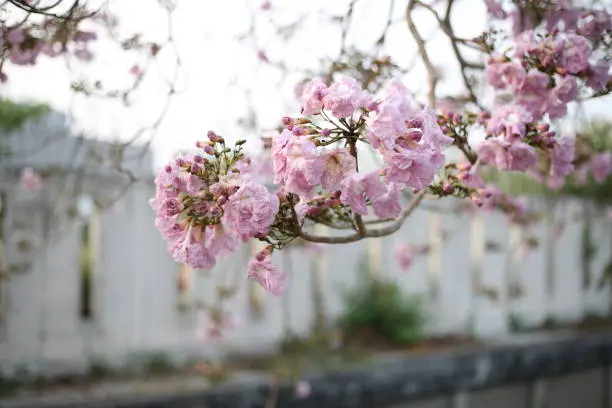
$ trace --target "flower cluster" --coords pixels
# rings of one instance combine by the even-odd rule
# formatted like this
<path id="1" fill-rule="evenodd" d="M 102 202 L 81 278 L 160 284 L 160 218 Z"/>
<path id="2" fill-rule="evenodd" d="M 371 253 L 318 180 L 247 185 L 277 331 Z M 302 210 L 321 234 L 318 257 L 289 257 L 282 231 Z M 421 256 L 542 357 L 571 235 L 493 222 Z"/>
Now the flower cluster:
<path id="1" fill-rule="evenodd" d="M 170 251 L 176 261 L 182 262 L 195 269 L 208 269 L 214 266 L 217 258 L 234 250 L 237 244 L 258 236 L 264 236 L 273 222 L 279 207 L 279 200 L 277 196 L 270 193 L 265 186 L 252 180 L 247 172 L 242 173 L 239 169 L 244 158 L 241 141 L 232 149 L 226 147 L 224 139 L 213 132 L 209 132 L 209 141 L 197 143 L 204 153 L 178 158 L 166 166 L 156 178 L 156 196 L 149 202 L 156 213 L 155 224 L 166 240 Z"/>
<path id="2" fill-rule="evenodd" d="M 335 209 L 342 207 L 350 209 L 354 214 L 367 215 L 369 205 L 378 218 L 396 218 L 401 211 L 400 197 L 402 188 L 424 189 L 432 183 L 435 175 L 444 164 L 444 150 L 453 140 L 444 135 L 437 123 L 433 111 L 415 106 L 406 89 L 397 79 L 391 82 L 382 96 L 378 98 L 359 87 L 355 79 L 345 77 L 328 86 L 320 79 L 314 79 L 304 87 L 302 95 L 302 113 L 308 117 L 292 118 L 283 118 L 284 130 L 274 141 L 272 150 L 275 174 L 274 182 L 283 185 L 285 191 L 300 196 L 307 205 L 300 207 L 301 213 L 308 214 L 308 207 L 315 207 L 309 213 L 319 213 L 323 207 Z M 383 162 L 383 167 L 369 171 L 358 171 L 357 147 L 359 143 L 368 144 L 378 152 Z"/>
<path id="3" fill-rule="evenodd" d="M 398 80 L 393 80 L 379 98 L 363 90 L 354 79 L 346 77 L 328 85 L 319 79 L 312 80 L 304 87 L 302 95 L 303 116 L 282 118 L 283 130 L 274 136 L 269 144 L 272 158 L 273 194 L 266 184 L 267 163 L 263 160 L 247 158 L 242 152 L 242 142 L 238 142 L 233 149 L 227 148 L 224 139 L 210 131 L 209 140 L 198 144 L 204 153 L 176 158 L 156 178 L 157 192 L 150 204 L 156 213 L 156 225 L 166 240 L 174 259 L 197 269 L 213 268 L 217 258 L 234 250 L 238 243 L 256 239 L 268 243 L 249 263 L 247 276 L 275 295 L 280 294 L 288 283 L 288 276 L 272 263 L 272 252 L 287 245 L 301 235 L 305 218 L 317 221 L 331 220 L 349 225 L 365 236 L 364 217 L 371 213 L 381 219 L 394 219 L 402 213 L 402 190 L 425 191 L 432 185 L 436 175 L 445 164 L 445 150 L 454 140 L 444 134 L 433 111 L 422 108 L 413 103 L 407 90 Z M 380 157 L 382 164 L 379 168 L 359 171 L 358 145 L 370 148 Z"/>
<path id="4" fill-rule="evenodd" d="M 610 92 L 610 64 L 606 57 L 609 53 L 612 19 L 610 14 L 603 10 L 571 8 L 569 2 L 547 1 L 538 2 L 530 7 L 537 7 L 537 13 L 533 13 L 519 5 L 510 12 L 502 7 L 501 1 L 489 0 L 487 6 L 491 15 L 497 18 L 511 18 L 514 22 L 514 48 L 502 54 L 492 53 L 485 70 L 487 81 L 505 97 L 510 96 L 511 102 L 499 107 L 488 121 L 486 127 L 489 138 L 477 147 L 480 163 L 496 167 L 503 171 L 527 171 L 539 180 L 544 180 L 552 187 L 562 187 L 565 178 L 574 170 L 574 143 L 571 137 L 558 138 L 546 121 L 563 117 L 567 114 L 567 106 L 587 90 L 592 94 Z M 539 19 L 534 19 L 533 15 L 540 15 Z"/>
<path id="5" fill-rule="evenodd" d="M 93 55 L 89 48 L 89 44 L 98 38 L 96 32 L 78 30 L 70 31 L 64 26 L 62 21 L 52 18 L 47 18 L 40 24 L 31 24 L 26 26 L 4 27 L 0 28 L 0 49 L 5 58 L 15 65 L 35 65 L 40 56 L 55 57 L 65 54 L 70 54 L 81 60 L 88 61 L 92 59 Z M 7 79 L 6 74 L 0 72 L 0 79 L 3 83 Z"/>

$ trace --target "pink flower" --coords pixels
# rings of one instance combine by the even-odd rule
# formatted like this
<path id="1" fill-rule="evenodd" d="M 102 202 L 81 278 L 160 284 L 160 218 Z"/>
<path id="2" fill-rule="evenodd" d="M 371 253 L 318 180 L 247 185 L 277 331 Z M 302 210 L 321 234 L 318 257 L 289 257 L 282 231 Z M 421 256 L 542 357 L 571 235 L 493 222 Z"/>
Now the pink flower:
<path id="1" fill-rule="evenodd" d="M 216 260 L 213 254 L 205 246 L 205 242 L 197 237 L 190 228 L 185 237 L 177 241 L 172 249 L 172 256 L 176 261 L 184 263 L 193 269 L 206 270 L 212 269 L 216 265 Z"/>
<path id="2" fill-rule="evenodd" d="M 288 284 L 288 278 L 287 274 L 279 270 L 278 267 L 273 264 L 272 265 L 270 253 L 261 255 L 261 253 L 249 261 L 247 273 L 247 277 L 254 280 L 273 295 L 278 296 L 285 290 Z"/>
<path id="3" fill-rule="evenodd" d="M 555 88 L 553 88 L 549 95 L 548 102 L 546 103 L 545 110 L 551 119 L 560 118 L 567 114 L 567 103 L 568 103 L 576 99 L 578 95 L 578 90 L 576 80 L 575 78 L 569 76 L 558 79 Z"/>
<path id="4" fill-rule="evenodd" d="M 307 398 L 311 393 L 311 384 L 305 381 L 301 380 L 296 382 L 295 387 L 295 394 L 297 398 Z"/>
<path id="5" fill-rule="evenodd" d="M 336 149 L 327 152 L 323 155 L 324 165 L 323 173 L 321 179 L 321 185 L 326 191 L 331 192 L 338 190 L 343 180 L 354 173 L 356 168 L 356 162 L 354 157 L 350 153 L 348 148 L 344 148 L 340 149 Z"/>
<path id="6" fill-rule="evenodd" d="M 325 169 L 325 162 L 313 141 L 305 137 L 297 136 L 290 136 L 287 144 L 280 150 L 276 153 L 273 153 L 275 176 L 275 183 L 284 184 L 286 191 L 301 195 L 310 196 L 314 187 L 321 183 L 321 179 Z"/>
<path id="7" fill-rule="evenodd" d="M 410 117 L 414 115 L 411 99 L 407 89 L 398 79 L 394 79 L 388 84 L 382 100 L 378 105 L 376 110 L 367 118 L 368 130 L 368 136 L 374 148 L 392 149 L 396 139 L 406 132 L 408 128 L 406 122 Z"/>
<path id="8" fill-rule="evenodd" d="M 344 77 L 340 80 L 335 82 L 328 88 L 326 93 L 323 98 L 324 107 L 332 112 L 333 115 L 338 118 L 345 118 L 351 116 L 356 109 L 364 107 L 373 99 L 371 95 L 365 91 L 361 89 L 357 81 L 353 78 L 348 77 Z"/>
<path id="9" fill-rule="evenodd" d="M 372 205 L 375 215 L 380 218 L 395 218 L 401 213 L 400 198 L 401 192 L 400 188 L 395 184 L 391 184 L 385 188 L 387 192 L 371 197 Z"/>
<path id="10" fill-rule="evenodd" d="M 135 64 L 130 68 L 129 73 L 135 77 L 136 79 L 140 79 L 142 77 L 143 73 L 142 69 L 137 65 Z"/>
<path id="11" fill-rule="evenodd" d="M 437 163 L 432 160 L 433 151 L 427 150 L 420 151 L 398 148 L 388 155 L 388 166 L 384 169 L 386 180 L 407 187 L 421 189 L 431 184 L 438 169 Z"/>
<path id="12" fill-rule="evenodd" d="M 591 65 L 588 70 L 587 75 L 588 75 L 586 85 L 592 88 L 593 90 L 598 91 L 605 89 L 607 85 L 610 80 L 610 76 L 609 72 L 610 68 L 610 64 L 602 60 L 596 63 Z"/>
<path id="13" fill-rule="evenodd" d="M 562 178 L 574 171 L 573 161 L 575 152 L 575 138 L 564 137 L 557 139 L 555 145 L 551 153 L 551 161 L 550 176 Z"/>
<path id="14" fill-rule="evenodd" d="M 505 88 L 508 86 L 514 87 L 521 83 L 526 75 L 525 69 L 521 65 L 514 62 L 503 62 L 496 60 L 491 60 L 485 69 L 485 74 L 489 83 L 496 88 L 501 89 Z"/>
<path id="15" fill-rule="evenodd" d="M 589 59 L 591 52 L 591 48 L 586 38 L 582 36 L 572 33 L 568 33 L 565 40 L 563 49 L 560 58 L 560 64 L 571 74 L 577 74 L 587 69 L 589 65 Z"/>
<path id="16" fill-rule="evenodd" d="M 20 182 L 21 186 L 30 191 L 35 191 L 40 189 L 42 185 L 42 179 L 38 173 L 31 168 L 24 168 L 21 174 Z"/>
<path id="17" fill-rule="evenodd" d="M 589 162 L 589 166 L 592 172 L 594 180 L 598 183 L 603 183 L 610 174 L 612 174 L 612 152 L 604 152 L 593 156 Z"/>
<path id="18" fill-rule="evenodd" d="M 521 138 L 525 136 L 526 128 L 526 124 L 532 121 L 532 115 L 521 106 L 513 105 L 508 105 L 503 107 L 494 113 L 489 121 L 487 128 L 487 132 L 493 135 L 505 135 L 506 139 L 512 140 L 517 137 Z"/>
<path id="19" fill-rule="evenodd" d="M 368 137 L 372 143 L 373 147 L 379 148 L 392 149 L 396 139 L 400 136 L 407 130 L 406 123 L 406 118 L 394 104 L 390 103 L 381 103 L 374 115 L 368 119 Z"/>
<path id="20" fill-rule="evenodd" d="M 488 13 L 495 18 L 500 19 L 506 18 L 506 14 L 501 5 L 499 1 L 495 0 L 485 0 L 485 2 L 487 9 Z"/>
<path id="21" fill-rule="evenodd" d="M 233 317 L 227 313 L 219 310 L 212 311 L 203 312 L 197 329 L 198 337 L 206 342 L 220 339 L 225 331 L 236 328 L 240 323 L 239 319 Z"/>
<path id="22" fill-rule="evenodd" d="M 394 251 L 393 251 L 395 259 L 399 266 L 404 272 L 410 269 L 413 263 L 416 256 L 424 253 L 428 251 L 428 246 L 423 244 L 424 245 L 417 245 L 406 243 L 399 243 L 394 247 Z"/>
<path id="23" fill-rule="evenodd" d="M 234 251 L 236 247 L 236 242 L 234 236 L 228 231 L 225 228 L 222 224 L 208 226 L 206 232 L 206 243 L 211 253 L 215 255 L 215 256 L 228 254 Z"/>
<path id="24" fill-rule="evenodd" d="M 247 180 L 230 198 L 224 208 L 223 222 L 230 227 L 234 234 L 244 240 L 259 234 L 266 234 L 274 220 L 280 204 L 277 196 L 269 193 L 265 186 Z"/>
<path id="25" fill-rule="evenodd" d="M 310 115 L 319 114 L 324 105 L 323 103 L 323 99 L 328 92 L 327 85 L 323 82 L 321 78 L 315 78 L 305 85 L 301 94 L 301 98 L 303 106 L 303 115 Z"/>
<path id="26" fill-rule="evenodd" d="M 25 38 L 24 30 L 17 28 L 13 29 L 12 29 L 7 32 L 5 37 L 6 41 L 12 45 L 18 45 L 24 42 L 26 37 Z"/>
<path id="27" fill-rule="evenodd" d="M 491 138 L 482 142 L 478 145 L 476 150 L 482 163 L 489 165 L 494 165 L 502 171 L 525 171 L 534 165 L 537 160 L 535 149 L 527 144 L 520 141 L 516 141 L 511 143 L 497 138 Z"/>
<path id="28" fill-rule="evenodd" d="M 532 119 L 539 119 L 544 115 L 546 107 L 546 103 L 549 98 L 550 91 L 548 87 L 549 81 L 549 76 L 537 70 L 532 70 L 526 76 L 519 86 L 514 89 L 516 97 L 516 103 L 521 106 L 532 115 Z"/>
<path id="29" fill-rule="evenodd" d="M 266 53 L 262 50 L 258 50 L 257 52 L 257 56 L 258 60 L 262 62 L 267 63 L 269 62 L 269 60 Z"/>

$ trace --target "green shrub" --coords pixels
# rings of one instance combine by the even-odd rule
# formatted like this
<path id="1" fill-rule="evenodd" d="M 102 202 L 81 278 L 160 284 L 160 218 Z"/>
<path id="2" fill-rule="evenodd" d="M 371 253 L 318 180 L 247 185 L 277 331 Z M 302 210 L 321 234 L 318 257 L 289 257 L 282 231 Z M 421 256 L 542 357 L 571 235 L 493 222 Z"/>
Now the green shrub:
<path id="1" fill-rule="evenodd" d="M 146 373 L 151 374 L 167 374 L 173 372 L 177 370 L 177 368 L 171 359 L 166 355 L 162 353 L 152 353 L 144 357 L 143 368 Z"/>
<path id="2" fill-rule="evenodd" d="M 417 342 L 422 339 L 424 326 L 426 321 L 421 299 L 418 297 L 405 295 L 396 283 L 377 279 L 369 279 L 363 278 L 362 282 L 358 287 L 346 294 L 345 299 L 345 310 L 340 319 L 339 325 L 346 339 L 351 339 L 355 336 L 366 335 L 374 336 L 393 343 L 410 344 Z"/>

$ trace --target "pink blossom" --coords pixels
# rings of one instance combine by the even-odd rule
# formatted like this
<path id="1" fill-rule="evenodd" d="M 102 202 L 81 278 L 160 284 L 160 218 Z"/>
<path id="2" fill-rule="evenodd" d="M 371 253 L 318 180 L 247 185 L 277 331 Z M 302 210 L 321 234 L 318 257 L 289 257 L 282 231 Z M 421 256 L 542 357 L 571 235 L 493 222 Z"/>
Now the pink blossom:
<path id="1" fill-rule="evenodd" d="M 143 73 L 142 69 L 137 65 L 135 64 L 130 68 L 129 73 L 135 77 L 135 78 L 139 79 L 142 77 Z"/>
<path id="2" fill-rule="evenodd" d="M 436 165 L 432 160 L 432 155 L 433 151 L 418 151 L 399 148 L 389 154 L 387 162 L 389 164 L 385 169 L 385 174 L 387 182 L 393 182 L 406 187 L 421 189 L 431 184 L 438 169 Z"/>
<path id="3" fill-rule="evenodd" d="M 190 229 L 182 239 L 177 240 L 171 251 L 174 259 L 179 262 L 182 262 L 194 269 L 205 270 L 212 269 L 216 263 L 216 259 L 210 250 L 205 247 L 205 242 L 197 237 L 193 230 Z"/>
<path id="4" fill-rule="evenodd" d="M 556 85 L 549 94 L 549 98 L 545 109 L 551 119 L 559 118 L 565 116 L 567 112 L 567 103 L 576 99 L 578 95 L 578 90 L 576 80 L 575 78 L 568 76 L 567 77 L 558 79 Z"/>
<path id="5" fill-rule="evenodd" d="M 589 163 L 589 167 L 592 171 L 593 177 L 597 183 L 603 183 L 610 174 L 612 174 L 612 152 L 603 152 L 605 153 L 600 153 L 592 157 Z"/>
<path id="6" fill-rule="evenodd" d="M 260 256 L 258 255 L 250 260 L 248 266 L 247 277 L 256 281 L 265 289 L 275 296 L 280 295 L 286 288 L 288 284 L 288 278 L 287 274 L 278 269 L 276 265 L 272 264 L 270 255 Z"/>
<path id="7" fill-rule="evenodd" d="M 501 108 L 493 114 L 488 124 L 487 129 L 488 133 L 495 135 L 499 135 L 504 134 L 507 139 L 511 140 L 517 137 L 524 137 L 526 130 L 526 124 L 532 121 L 532 115 L 521 106 L 513 105 L 508 105 Z"/>
<path id="8" fill-rule="evenodd" d="M 367 120 L 368 128 L 368 136 L 374 148 L 392 149 L 396 139 L 402 135 L 408 129 L 406 122 L 410 117 L 414 115 L 412 104 L 408 91 L 402 83 L 397 79 L 393 79 L 387 86 L 382 100 L 379 104 L 375 112 L 371 113 Z"/>
<path id="9" fill-rule="evenodd" d="M 551 153 L 551 164 L 550 175 L 554 177 L 558 177 L 562 178 L 571 173 L 574 169 L 572 162 L 574 158 L 575 150 L 575 138 L 565 137 L 557 139 L 555 145 Z"/>
<path id="10" fill-rule="evenodd" d="M 612 16 L 606 10 L 590 10 L 583 15 L 582 26 L 578 28 L 578 33 L 587 37 L 598 39 L 606 31 L 612 29 Z"/>
<path id="11" fill-rule="evenodd" d="M 303 137 L 290 136 L 288 143 L 281 149 L 277 153 L 273 153 L 275 176 L 275 182 L 284 184 L 286 191 L 302 195 L 310 196 L 314 187 L 321 183 L 321 179 L 325 169 L 325 162 L 315 144 L 310 139 Z"/>
<path id="12" fill-rule="evenodd" d="M 356 168 L 356 162 L 354 157 L 350 153 L 348 148 L 343 148 L 341 149 L 337 149 L 327 152 L 323 155 L 324 165 L 323 173 L 321 179 L 321 184 L 324 189 L 330 192 L 338 190 L 339 187 L 344 179 L 354 173 Z"/>
<path id="13" fill-rule="evenodd" d="M 531 70 L 521 83 L 514 89 L 516 98 L 516 103 L 523 107 L 532 115 L 532 119 L 539 119 L 544 115 L 546 107 L 546 103 L 549 97 L 550 90 L 548 86 L 549 82 L 549 76 L 537 70 Z"/>
<path id="14" fill-rule="evenodd" d="M 5 37 L 6 41 L 12 45 L 18 45 L 24 42 L 26 37 L 25 38 L 24 30 L 17 28 L 13 29 L 12 29 L 7 32 Z"/>
<path id="15" fill-rule="evenodd" d="M 502 7 L 500 1 L 496 0 L 485 0 L 485 2 L 487 9 L 488 13 L 495 18 L 500 19 L 506 18 L 506 14 Z"/>
<path id="16" fill-rule="evenodd" d="M 258 60 L 262 62 L 267 63 L 269 62 L 269 60 L 266 53 L 262 50 L 258 50 L 257 52 L 257 56 Z"/>
<path id="17" fill-rule="evenodd" d="M 40 189 L 42 185 L 42 179 L 40 175 L 31 168 L 26 168 L 22 170 L 20 181 L 21 186 L 30 191 L 35 191 Z"/>
<path id="18" fill-rule="evenodd" d="M 564 46 L 560 58 L 560 64 L 571 74 L 576 74 L 587 69 L 589 64 L 589 59 L 591 52 L 591 48 L 586 38 L 576 34 L 568 33 L 564 42 Z"/>
<path id="19" fill-rule="evenodd" d="M 231 228 L 232 232 L 244 240 L 259 234 L 266 234 L 276 215 L 279 209 L 279 200 L 277 196 L 269 193 L 265 186 L 247 181 L 230 197 L 224 209 L 223 222 Z"/>
<path id="20" fill-rule="evenodd" d="M 307 398 L 311 393 L 311 384 L 305 381 L 301 380 L 296 382 L 295 387 L 295 394 L 297 398 Z"/>
<path id="21" fill-rule="evenodd" d="M 416 256 L 425 253 L 428 249 L 428 245 L 417 245 L 406 243 L 398 243 L 394 248 L 393 252 L 395 259 L 399 266 L 404 272 L 410 269 L 413 263 Z"/>
<path id="22" fill-rule="evenodd" d="M 367 214 L 366 198 L 365 193 L 366 188 L 364 180 L 368 175 L 363 173 L 354 173 L 353 175 L 344 179 L 341 188 L 341 194 L 340 198 L 341 202 L 350 207 L 352 211 L 358 214 L 365 215 Z"/>
<path id="23" fill-rule="evenodd" d="M 207 311 L 203 312 L 197 329 L 198 337 L 206 342 L 220 339 L 227 330 L 231 330 L 239 326 L 240 320 L 222 311 L 215 310 L 213 311 Z"/>
<path id="24" fill-rule="evenodd" d="M 514 62 L 503 62 L 496 60 L 491 60 L 487 65 L 485 69 L 485 74 L 489 83 L 496 88 L 501 89 L 511 86 L 511 87 L 518 86 L 523 80 L 526 74 L 525 70 L 521 65 Z"/>
<path id="25" fill-rule="evenodd" d="M 335 82 L 328 88 L 326 93 L 323 98 L 324 107 L 332 112 L 333 115 L 338 118 L 345 118 L 350 116 L 359 108 L 365 107 L 373 98 L 369 93 L 361 89 L 357 81 L 353 78 L 348 77 L 344 77 L 340 80 Z"/>
<path id="26" fill-rule="evenodd" d="M 303 115 L 312 115 L 320 113 L 324 105 L 323 99 L 328 92 L 327 86 L 321 78 L 315 78 L 305 85 L 301 94 L 301 98 L 303 106 Z"/>
<path id="27" fill-rule="evenodd" d="M 382 194 L 372 197 L 371 196 L 372 205 L 375 215 L 380 218 L 396 218 L 401 212 L 400 199 L 401 191 L 398 185 L 394 184 L 391 184 L 385 187 L 386 191 Z"/>
<path id="28" fill-rule="evenodd" d="M 537 160 L 534 148 L 520 141 L 509 142 L 496 138 L 491 138 L 482 142 L 478 145 L 476 150 L 482 163 L 489 165 L 494 165 L 502 171 L 525 171 L 534 165 Z"/>
<path id="29" fill-rule="evenodd" d="M 373 147 L 378 148 L 380 147 L 388 149 L 392 148 L 396 139 L 406 131 L 406 118 L 402 115 L 397 107 L 390 103 L 382 103 L 379 107 L 376 113 L 368 119 L 368 128 L 369 130 L 368 137 L 372 143 Z"/>
<path id="30" fill-rule="evenodd" d="M 236 242 L 234 236 L 221 224 L 207 226 L 206 234 L 206 244 L 213 255 L 224 255 L 233 252 L 236 247 Z"/>
<path id="31" fill-rule="evenodd" d="M 607 85 L 610 80 L 610 64 L 602 60 L 596 63 L 591 65 L 588 70 L 587 74 L 587 78 L 586 85 L 592 88 L 593 90 L 598 91 L 605 89 Z"/>

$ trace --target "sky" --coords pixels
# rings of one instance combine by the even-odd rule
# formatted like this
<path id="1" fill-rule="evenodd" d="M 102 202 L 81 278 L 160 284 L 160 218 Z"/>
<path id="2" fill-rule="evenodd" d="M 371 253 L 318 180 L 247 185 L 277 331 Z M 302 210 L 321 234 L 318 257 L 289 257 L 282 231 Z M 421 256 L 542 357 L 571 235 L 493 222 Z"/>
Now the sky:
<path id="1" fill-rule="evenodd" d="M 293 86 L 300 78 L 282 76 L 278 69 L 258 60 L 256 50 L 263 49 L 272 61 L 280 60 L 295 68 L 317 68 L 320 56 L 334 57 L 339 49 L 339 30 L 324 19 L 322 13 L 341 15 L 346 12 L 348 0 L 312 0 L 305 2 L 290 0 L 271 0 L 275 21 L 284 24 L 308 13 L 309 18 L 300 20 L 303 26 L 289 48 L 277 39 L 275 30 L 266 21 L 269 15 L 259 11 L 260 0 L 178 0 L 172 23 L 172 32 L 181 62 L 178 84 L 179 93 L 172 98 L 170 107 L 152 142 L 156 167 L 160 167 L 178 151 L 192 149 L 196 141 L 204 138 L 208 130 L 214 130 L 229 139 L 253 139 L 278 123 L 280 117 L 298 113 L 299 105 L 293 94 Z M 119 51 L 113 43 L 103 40 L 95 42 L 95 62 L 84 67 L 74 63 L 69 71 L 65 60 L 43 60 L 33 68 L 8 69 L 10 79 L 2 90 L 3 94 L 19 100 L 34 100 L 46 102 L 56 109 L 72 113 L 75 131 L 84 131 L 88 136 L 111 140 L 128 140 L 142 127 L 156 120 L 166 101 L 167 86 L 164 78 L 171 77 L 176 65 L 175 55 L 169 48 L 162 51 L 159 64 L 144 77 L 142 88 L 127 108 L 116 102 L 75 96 L 69 89 L 70 79 L 85 75 L 90 78 L 100 78 L 108 85 L 121 88 L 129 85 L 132 79 L 128 69 L 141 62 L 132 55 Z M 142 33 L 146 40 L 163 41 L 168 35 L 167 16 L 154 0 L 109 0 L 111 11 L 120 18 L 121 32 L 125 34 Z M 356 5 L 353 23 L 348 34 L 349 41 L 363 48 L 374 42 L 384 28 L 391 0 L 361 0 Z M 405 1 L 394 1 L 393 20 L 398 22 L 389 31 L 386 51 L 401 65 L 408 66 L 414 57 L 416 48 L 403 21 Z M 455 8 L 453 21 L 458 36 L 471 37 L 481 34 L 487 21 L 483 2 L 479 0 L 459 0 Z M 444 77 L 439 89 L 441 94 L 452 93 L 460 89 L 459 72 L 453 68 L 450 48 L 444 36 L 439 33 L 429 42 L 434 64 L 442 68 Z M 260 131 L 248 134 L 236 124 L 250 103 L 256 108 Z M 408 88 L 418 95 L 425 91 L 425 70 L 418 64 L 405 79 Z M 427 11 L 421 11 L 416 20 L 422 35 L 428 38 L 435 28 L 435 23 Z M 256 37 L 240 42 L 235 38 L 249 28 L 253 12 L 258 12 Z M 595 103 L 587 109 L 603 113 L 603 103 Z M 142 143 L 152 136 L 148 134 L 141 137 Z"/>

